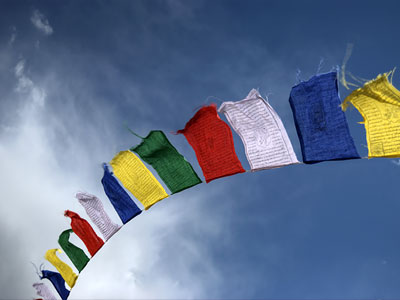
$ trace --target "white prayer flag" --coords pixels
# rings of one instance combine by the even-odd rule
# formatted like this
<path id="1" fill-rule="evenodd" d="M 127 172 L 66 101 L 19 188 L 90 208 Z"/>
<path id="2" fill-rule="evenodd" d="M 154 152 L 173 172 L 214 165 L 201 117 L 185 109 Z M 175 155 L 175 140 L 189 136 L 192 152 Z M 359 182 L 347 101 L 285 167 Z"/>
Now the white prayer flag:
<path id="1" fill-rule="evenodd" d="M 76 197 L 80 203 L 85 209 L 87 214 L 93 222 L 98 228 L 102 234 L 106 241 L 120 229 L 120 226 L 113 222 L 105 211 L 102 202 L 94 195 L 86 193 L 81 192 L 76 194 Z"/>
<path id="2" fill-rule="evenodd" d="M 247 158 L 251 167 L 251 171 L 256 171 L 264 169 L 270 169 L 299 163 L 282 121 L 278 115 L 268 102 L 263 99 L 257 90 L 252 89 L 246 98 L 240 101 L 222 103 L 218 111 L 223 112 L 231 125 L 241 138 L 244 145 Z"/>
<path id="3" fill-rule="evenodd" d="M 48 286 L 43 283 L 34 283 L 33 286 L 36 289 L 37 295 L 41 296 L 45 300 L 57 300 L 57 298 L 51 291 Z"/>

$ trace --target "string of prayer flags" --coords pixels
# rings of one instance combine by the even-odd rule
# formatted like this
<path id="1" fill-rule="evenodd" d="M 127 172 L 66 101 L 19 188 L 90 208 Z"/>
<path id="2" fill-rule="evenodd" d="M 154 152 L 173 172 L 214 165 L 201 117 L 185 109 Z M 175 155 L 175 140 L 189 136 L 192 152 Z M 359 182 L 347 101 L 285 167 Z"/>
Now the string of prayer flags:
<path id="1" fill-rule="evenodd" d="M 162 131 L 156 131 L 150 131 L 147 137 L 143 138 L 142 143 L 130 149 L 132 151 L 138 154 L 141 159 L 153 167 L 172 193 L 173 194 L 194 186 L 202 182 L 189 162 L 182 156 L 170 142 Z"/>
<path id="2" fill-rule="evenodd" d="M 58 258 L 56 254 L 57 251 L 60 252 L 62 251 L 59 249 L 51 249 L 47 251 L 45 255 L 45 259 L 49 261 L 58 271 L 70 288 L 73 288 L 78 277 L 78 275 L 74 273 L 70 266 L 69 266 Z"/>
<path id="3" fill-rule="evenodd" d="M 252 89 L 246 98 L 240 101 L 234 102 L 223 102 L 218 111 L 224 113 L 231 126 L 240 136 L 245 148 L 246 155 L 252 171 L 281 167 L 287 165 L 299 163 L 295 154 L 293 148 L 281 119 L 269 103 L 263 99 L 257 90 Z"/>
<path id="4" fill-rule="evenodd" d="M 63 214 L 71 219 L 71 227 L 74 233 L 80 238 L 87 248 L 92 258 L 96 253 L 104 244 L 103 240 L 99 237 L 97 235 L 89 223 L 84 219 L 80 217 L 77 213 L 67 210 Z"/>
<path id="5" fill-rule="evenodd" d="M 292 88 L 289 99 L 300 144 L 304 163 L 310 164 L 324 161 L 352 159 L 360 158 L 350 134 L 344 112 L 351 103 L 357 108 L 364 120 L 369 152 L 367 157 L 400 157 L 400 92 L 392 84 L 393 71 L 378 76 L 352 92 L 341 105 L 338 90 L 338 81 L 336 72 L 315 75 L 305 82 L 301 82 Z M 231 101 L 223 102 L 218 110 L 214 104 L 200 108 L 195 114 L 177 134 L 183 134 L 194 150 L 207 183 L 218 178 L 245 172 L 236 154 L 231 129 L 217 114 L 223 112 L 231 125 L 241 138 L 252 171 L 275 168 L 299 163 L 281 119 L 269 103 L 263 99 L 257 90 L 252 89 L 246 98 L 235 102 Z M 144 138 L 132 133 L 142 139 L 141 143 L 133 147 L 128 151 L 122 151 L 115 155 L 110 163 L 112 170 L 104 163 L 104 174 L 101 180 L 105 192 L 124 225 L 142 212 L 127 192 L 131 192 L 143 205 L 146 210 L 169 195 L 141 160 L 152 166 L 173 194 L 197 185 L 201 180 L 191 165 L 177 150 L 161 130 L 153 130 Z M 105 242 L 98 236 L 89 223 L 74 212 L 66 210 L 64 215 L 71 219 L 71 229 L 63 231 L 57 241 L 80 273 L 90 260 L 84 251 L 69 241 L 72 231 L 82 240 L 92 258 Z M 71 267 L 56 256 L 60 249 L 49 249 L 44 256 L 58 271 L 41 270 L 41 276 L 35 265 L 37 272 L 41 279 L 48 279 L 57 291 L 62 300 L 68 299 L 70 292 L 65 285 L 73 288 L 78 277 Z M 91 194 L 80 192 L 75 195 L 90 218 L 100 231 L 107 242 L 121 227 L 111 220 L 99 198 Z M 44 300 L 55 300 L 56 298 L 44 283 L 36 283 L 32 285 Z M 343 78 L 344 87 L 356 85 L 348 82 Z"/>
<path id="6" fill-rule="evenodd" d="M 34 283 L 33 286 L 39 296 L 43 297 L 44 300 L 57 300 L 56 296 L 52 293 L 48 286 L 43 283 Z"/>
<path id="7" fill-rule="evenodd" d="M 58 242 L 61 247 L 66 254 L 70 259 L 79 272 L 81 272 L 89 261 L 89 259 L 83 250 L 73 244 L 69 241 L 70 235 L 73 231 L 72 229 L 68 229 L 68 230 L 63 231 L 59 237 Z"/>
<path id="8" fill-rule="evenodd" d="M 70 292 L 65 286 L 65 281 L 61 275 L 60 273 L 55 272 L 47 270 L 42 270 L 42 274 L 41 279 L 48 279 L 53 285 L 56 290 L 60 296 L 62 300 L 67 300 L 69 296 Z"/>
<path id="9" fill-rule="evenodd" d="M 162 186 L 137 156 L 132 151 L 121 151 L 111 160 L 110 164 L 116 177 L 120 180 L 124 187 L 134 195 L 144 206 L 146 210 L 156 203 L 163 199 L 168 197 L 168 195 Z"/>
<path id="10" fill-rule="evenodd" d="M 178 134 L 184 134 L 184 135 L 194 150 L 198 161 L 207 183 L 218 178 L 245 172 L 236 154 L 231 130 L 227 124 L 219 118 L 215 104 L 209 106 L 205 106 L 198 110 L 194 116 L 189 120 L 184 129 L 177 131 Z"/>
<path id="11" fill-rule="evenodd" d="M 138 215 L 142 212 L 128 194 L 118 182 L 116 178 L 112 174 L 109 170 L 106 164 L 103 163 L 104 173 L 103 177 L 101 181 L 105 192 L 111 203 L 118 214 L 123 224 L 125 224 L 133 218 Z"/>
<path id="12" fill-rule="evenodd" d="M 76 194 L 76 197 L 82 206 L 84 207 L 87 214 L 100 231 L 106 241 L 120 229 L 120 226 L 113 222 L 105 211 L 102 202 L 94 195 L 86 193 L 81 192 Z"/>
<path id="13" fill-rule="evenodd" d="M 378 76 L 375 79 L 365 83 L 363 87 L 355 90 L 344 100 L 342 106 L 343 110 L 347 109 L 349 103 L 353 104 L 363 117 L 366 132 L 366 136 L 368 147 L 368 158 L 379 157 L 400 157 L 400 91 L 393 86 L 391 80 L 389 82 L 389 76 L 393 71 Z"/>
<path id="14" fill-rule="evenodd" d="M 360 158 L 355 147 L 354 142 L 350 134 L 346 119 L 344 114 L 340 107 L 340 101 L 338 93 L 337 76 L 336 72 L 314 75 L 310 80 L 300 83 L 292 88 L 289 101 L 292 110 L 297 132 L 299 137 L 304 163 L 317 163 L 322 161 L 352 159 Z"/>

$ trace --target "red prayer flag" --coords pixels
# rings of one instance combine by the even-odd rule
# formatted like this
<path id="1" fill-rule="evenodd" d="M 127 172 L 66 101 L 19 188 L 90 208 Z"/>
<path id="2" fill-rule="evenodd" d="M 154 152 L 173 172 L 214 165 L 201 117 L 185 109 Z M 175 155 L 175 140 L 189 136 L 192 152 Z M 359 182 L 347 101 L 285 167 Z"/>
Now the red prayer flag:
<path id="1" fill-rule="evenodd" d="M 77 213 L 67 210 L 66 210 L 64 215 L 71 218 L 71 227 L 74 232 L 83 242 L 86 246 L 91 256 L 94 256 L 98 250 L 102 247 L 104 243 L 102 239 L 98 236 L 97 236 L 95 232 L 91 226 L 86 220 L 81 218 Z"/>
<path id="2" fill-rule="evenodd" d="M 230 127 L 222 120 L 218 117 L 216 106 L 212 104 L 213 105 L 201 107 L 186 125 L 184 129 L 176 132 L 184 134 L 189 143 L 193 148 L 207 183 L 215 179 L 236 174 L 245 172 L 235 152 L 232 134 Z"/>

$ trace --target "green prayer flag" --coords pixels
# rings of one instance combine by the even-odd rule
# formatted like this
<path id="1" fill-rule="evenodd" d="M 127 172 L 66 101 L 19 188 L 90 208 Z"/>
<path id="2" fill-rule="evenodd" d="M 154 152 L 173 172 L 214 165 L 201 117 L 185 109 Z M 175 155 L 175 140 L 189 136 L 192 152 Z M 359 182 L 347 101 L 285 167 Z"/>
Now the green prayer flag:
<path id="1" fill-rule="evenodd" d="M 70 259 L 75 266 L 79 272 L 81 272 L 89 261 L 89 259 L 86 255 L 83 250 L 73 244 L 69 242 L 69 239 L 70 235 L 73 231 L 72 229 L 68 229 L 68 230 L 63 231 L 59 237 L 58 243 Z"/>
<path id="2" fill-rule="evenodd" d="M 160 177 L 165 183 L 170 190 L 172 194 L 179 192 L 185 189 L 189 188 L 202 182 L 191 165 L 176 149 L 169 141 L 162 131 L 156 130 L 158 131 L 150 131 L 147 137 L 143 138 L 142 143 L 130 149 L 132 151 L 136 152 L 143 160 L 154 168 Z"/>

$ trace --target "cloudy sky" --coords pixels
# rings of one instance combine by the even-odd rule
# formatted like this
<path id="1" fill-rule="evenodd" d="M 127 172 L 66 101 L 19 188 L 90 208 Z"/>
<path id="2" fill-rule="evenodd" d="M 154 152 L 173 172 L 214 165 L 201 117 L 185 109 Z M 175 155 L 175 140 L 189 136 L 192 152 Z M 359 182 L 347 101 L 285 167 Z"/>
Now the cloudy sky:
<path id="1" fill-rule="evenodd" d="M 143 136 L 153 129 L 164 130 L 171 141 L 201 175 L 193 150 L 182 135 L 175 136 L 168 133 L 181 129 L 200 106 L 214 101 L 243 99 L 252 88 L 259 88 L 282 118 L 299 159 L 301 154 L 288 99 L 299 68 L 301 79 L 306 80 L 317 72 L 319 62 L 323 57 L 321 72 L 327 72 L 342 61 L 348 41 L 354 44 L 354 51 L 347 67 L 354 74 L 369 79 L 400 65 L 400 44 L 395 33 L 400 24 L 397 1 L 203 1 L 197 0 L 130 1 L 0 1 L 0 128 L 1 186 L 0 251 L 1 257 L 0 290 L 2 299 L 31 299 L 36 295 L 32 285 L 38 278 L 30 262 L 55 270 L 43 257 L 47 249 L 56 248 L 59 234 L 70 226 L 63 210 L 70 209 L 86 216 L 74 195 L 79 190 L 99 195 L 113 220 L 120 221 L 103 192 L 100 181 L 102 174 L 101 163 L 108 161 L 117 153 L 141 142 L 124 128 L 124 123 Z M 212 299 L 391 299 L 400 297 L 400 201 L 397 195 L 400 170 L 395 159 L 364 159 L 285 167 L 281 169 L 242 174 L 202 184 L 166 199 L 130 222 L 101 249 L 81 274 L 71 294 L 70 299 Z M 367 156 L 364 128 L 357 123 L 362 118 L 354 108 L 345 112 L 360 155 Z M 234 134 L 236 150 L 245 168 L 249 168 L 240 139 Z M 84 249 L 83 244 L 75 236 L 72 241 Z M 400 86 L 399 76 L 395 74 L 393 84 Z M 342 100 L 349 92 L 340 87 Z M 60 258 L 72 265 L 62 253 Z"/>

